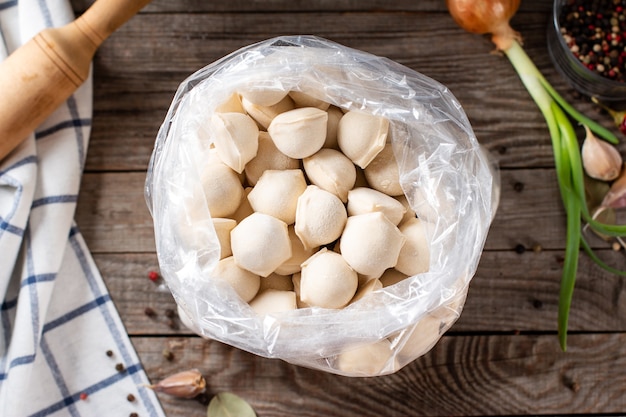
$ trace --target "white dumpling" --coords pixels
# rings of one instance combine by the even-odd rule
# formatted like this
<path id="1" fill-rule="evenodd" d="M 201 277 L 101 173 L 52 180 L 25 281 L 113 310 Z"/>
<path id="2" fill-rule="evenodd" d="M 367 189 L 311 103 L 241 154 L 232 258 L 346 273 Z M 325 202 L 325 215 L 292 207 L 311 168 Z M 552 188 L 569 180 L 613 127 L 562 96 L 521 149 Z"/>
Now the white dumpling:
<path id="1" fill-rule="evenodd" d="M 279 219 L 289 225 L 295 222 L 298 198 L 303 194 L 307 187 L 307 183 L 301 170 L 298 169 L 294 170 L 269 170 L 265 171 L 253 189 L 248 195 L 248 199 L 254 211 L 270 215 Z"/>
<path id="2" fill-rule="evenodd" d="M 391 343 L 386 339 L 370 344 L 361 345 L 348 348 L 337 357 L 337 365 L 338 369 L 351 375 L 374 376 L 378 375 L 387 370 L 391 372 L 398 369 L 399 365 L 395 359 L 390 363 L 393 353 Z"/>
<path id="3" fill-rule="evenodd" d="M 328 244 L 340 237 L 347 220 L 347 215 L 345 207 L 339 198 L 333 194 L 314 185 L 309 185 L 305 191 L 298 200 L 296 213 L 295 232 L 302 242 L 305 249 L 307 249 Z"/>
<path id="4" fill-rule="evenodd" d="M 266 278 L 281 264 L 291 257 L 291 246 L 288 234 L 288 228 L 286 223 L 274 217 L 260 213 L 253 213 L 240 222 L 231 232 L 231 245 L 234 259 L 238 266 Z"/>
<path id="5" fill-rule="evenodd" d="M 287 96 L 288 92 L 283 90 L 260 88 L 244 88 L 239 92 L 243 100 L 243 99 L 260 106 L 271 106 L 276 104 Z"/>
<path id="6" fill-rule="evenodd" d="M 219 241 L 220 247 L 220 259 L 222 259 L 232 255 L 231 245 L 230 238 L 230 233 L 235 226 L 237 222 L 233 219 L 221 218 L 213 218 L 212 220 L 215 231 Z"/>
<path id="7" fill-rule="evenodd" d="M 299 237 L 296 235 L 294 226 L 290 225 L 288 229 L 290 241 L 291 241 L 292 255 L 289 259 L 282 264 L 276 269 L 276 273 L 285 275 L 297 273 L 301 271 L 301 264 L 316 252 L 317 247 L 305 249 L 303 244 Z"/>
<path id="8" fill-rule="evenodd" d="M 237 93 L 233 93 L 226 101 L 217 106 L 215 111 L 221 113 L 227 113 L 232 112 L 245 113 L 242 103 L 241 97 Z"/>
<path id="9" fill-rule="evenodd" d="M 348 198 L 347 211 L 349 216 L 374 212 L 382 212 L 394 225 L 398 225 L 402 220 L 406 210 L 402 203 L 390 196 L 370 188 L 362 187 L 352 189 L 348 193 Z"/>
<path id="10" fill-rule="evenodd" d="M 407 275 L 411 276 L 429 271 L 430 255 L 430 251 L 426 228 L 429 223 L 417 218 L 413 218 L 404 222 L 399 229 L 406 239 L 406 242 L 400 252 L 395 269 Z"/>
<path id="11" fill-rule="evenodd" d="M 338 197 L 345 203 L 348 198 L 348 191 L 353 188 L 356 180 L 356 169 L 352 161 L 340 152 L 333 149 L 323 148 L 311 156 L 303 160 L 303 165 L 306 173 L 311 183 L 321 188 L 334 194 Z"/>
<path id="12" fill-rule="evenodd" d="M 305 158 L 312 155 L 322 147 L 325 141 L 326 136 L 328 115 L 325 111 L 312 107 L 304 107 L 282 113 L 275 117 L 268 128 L 269 133 L 277 148 L 283 153 L 291 158 L 300 159 Z"/>
<path id="13" fill-rule="evenodd" d="M 297 107 L 313 107 L 318 108 L 322 110 L 327 110 L 331 104 L 323 100 L 313 97 L 305 93 L 297 91 L 292 91 L 288 94 L 294 102 Z"/>
<path id="14" fill-rule="evenodd" d="M 242 100 L 243 107 L 250 117 L 252 117 L 263 129 L 267 129 L 272 121 L 277 115 L 295 108 L 295 104 L 289 96 L 285 96 L 282 100 L 275 104 L 270 106 L 263 106 L 255 104 L 245 99 Z"/>
<path id="15" fill-rule="evenodd" d="M 399 178 L 399 169 L 393 151 L 391 143 L 388 143 L 364 170 L 365 176 L 370 187 L 391 196 L 398 196 L 403 194 Z"/>
<path id="16" fill-rule="evenodd" d="M 356 164 L 362 168 L 366 168 L 369 164 L 378 154 L 383 148 L 386 143 L 389 125 L 389 121 L 387 119 L 362 112 L 350 111 L 342 116 L 338 124 L 337 137 L 338 145 L 342 152 Z"/>
<path id="17" fill-rule="evenodd" d="M 299 169 L 299 160 L 291 158 L 280 152 L 267 132 L 260 131 L 258 139 L 258 147 L 257 154 L 246 166 L 244 170 L 248 184 L 254 186 L 263 173 L 268 170 Z"/>
<path id="18" fill-rule="evenodd" d="M 219 261 L 214 271 L 214 278 L 222 280 L 228 283 L 242 299 L 243 301 L 248 302 L 254 298 L 258 291 L 260 286 L 260 276 L 238 266 L 232 256 L 230 256 Z"/>
<path id="19" fill-rule="evenodd" d="M 201 177 L 201 181 L 208 208 L 211 216 L 216 218 L 223 217 L 229 217 L 238 207 L 244 194 L 244 190 L 240 180 L 236 172 L 219 160 L 219 158 L 209 156 L 207 163 L 202 168 Z"/>
<path id="20" fill-rule="evenodd" d="M 259 315 L 263 315 L 268 314 L 284 312 L 297 309 L 295 292 L 291 291 L 286 291 L 274 289 L 267 289 L 260 292 L 250 303 L 251 308 Z"/>
<path id="21" fill-rule="evenodd" d="M 332 309 L 336 309 L 341 308 L 348 304 L 355 294 L 358 286 L 358 277 L 356 272 L 349 266 L 341 255 L 323 248 L 303 263 L 301 272 L 300 291 L 301 300 L 308 305 Z"/>
<path id="22" fill-rule="evenodd" d="M 220 158 L 227 165 L 238 173 L 242 173 L 246 164 L 256 156 L 258 148 L 258 138 L 259 130 L 254 120 L 249 117 L 248 115 L 236 112 L 228 113 L 215 113 L 211 118 L 211 126 L 214 134 L 213 136 L 215 147 Z"/>
<path id="23" fill-rule="evenodd" d="M 340 247 L 341 253 L 351 267 L 359 273 L 369 277 L 380 277 L 386 269 L 395 266 L 401 249 L 406 239 L 398 229 L 381 211 L 349 217 L 340 241 Z"/>

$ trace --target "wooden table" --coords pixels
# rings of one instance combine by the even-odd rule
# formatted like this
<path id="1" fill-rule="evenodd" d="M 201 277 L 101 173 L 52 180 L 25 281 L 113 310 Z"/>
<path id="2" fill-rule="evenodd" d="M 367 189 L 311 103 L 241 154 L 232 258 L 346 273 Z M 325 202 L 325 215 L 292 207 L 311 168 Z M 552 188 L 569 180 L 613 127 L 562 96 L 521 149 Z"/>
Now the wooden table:
<path id="1" fill-rule="evenodd" d="M 156 381 L 172 373 L 196 367 L 207 376 L 210 394 L 228 390 L 248 399 L 260 417 L 289 416 L 358 416 L 596 414 L 626 415 L 626 287 L 624 279 L 601 271 L 584 254 L 581 259 L 570 322 L 569 351 L 561 352 L 556 335 L 556 317 L 565 229 L 546 124 L 507 60 L 495 54 L 488 38 L 463 32 L 450 18 L 442 1 L 260 0 L 256 1 L 156 0 L 104 43 L 94 60 L 94 112 L 93 127 L 76 217 L 151 381 Z M 313 34 L 399 62 L 447 85 L 463 105 L 478 138 L 497 156 L 502 170 L 502 199 L 461 318 L 431 352 L 392 375 L 375 378 L 346 378 L 294 366 L 278 360 L 265 359 L 213 341 L 201 339 L 167 317 L 167 309 L 176 309 L 170 294 L 160 291 L 147 277 L 149 271 L 158 270 L 152 224 L 143 196 L 145 175 L 155 136 L 178 85 L 188 74 L 245 45 L 281 34 Z M 512 23 L 525 37 L 525 48 L 548 79 L 574 106 L 611 127 L 611 119 L 572 91 L 554 69 L 547 52 L 545 36 L 552 1 L 526 0 Z M 198 402 L 159 395 L 168 416 L 204 416 L 207 408 Z M 623 253 L 605 248 L 600 253 L 616 265 L 626 267 Z M 72 0 L 78 14 L 90 4 L 91 0 Z M 158 315 L 150 319 L 143 311 L 150 306 Z M 163 356 L 164 349 L 173 352 L 172 361 Z"/>

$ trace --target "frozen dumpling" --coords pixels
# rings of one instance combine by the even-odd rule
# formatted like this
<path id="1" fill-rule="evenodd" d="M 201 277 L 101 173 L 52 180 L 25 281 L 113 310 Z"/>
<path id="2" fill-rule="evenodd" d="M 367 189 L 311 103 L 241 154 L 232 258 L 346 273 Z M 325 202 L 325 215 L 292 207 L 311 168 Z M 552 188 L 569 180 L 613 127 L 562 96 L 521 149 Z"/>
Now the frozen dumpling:
<path id="1" fill-rule="evenodd" d="M 220 218 L 213 218 L 212 220 L 215 231 L 219 241 L 220 247 L 220 259 L 228 257 L 232 255 L 230 236 L 230 233 L 235 226 L 237 222 L 232 219 Z"/>
<path id="2" fill-rule="evenodd" d="M 298 198 L 303 194 L 307 187 L 306 181 L 301 170 L 297 169 L 295 170 L 268 170 L 264 172 L 256 185 L 248 195 L 248 199 L 254 211 L 270 215 L 290 224 L 295 222 Z"/>
<path id="3" fill-rule="evenodd" d="M 356 272 L 349 266 L 341 255 L 323 248 L 302 264 L 300 288 L 300 296 L 303 302 L 311 306 L 333 309 L 341 308 L 348 304 L 355 294 L 358 286 L 358 277 Z"/>
<path id="4" fill-rule="evenodd" d="M 276 104 L 269 106 L 263 106 L 255 104 L 245 99 L 242 100 L 243 107 L 250 117 L 252 117 L 263 129 L 267 129 L 272 121 L 278 114 L 294 109 L 295 105 L 292 99 L 288 96 L 287 96 Z"/>
<path id="5" fill-rule="evenodd" d="M 296 300 L 296 296 L 295 292 L 272 289 L 266 289 L 258 294 L 250 303 L 251 308 L 258 314 L 261 315 L 284 312 L 297 309 Z"/>
<path id="6" fill-rule="evenodd" d="M 364 170 L 367 181 L 371 187 L 388 195 L 393 196 L 398 196 L 403 194 L 399 179 L 399 169 L 393 151 L 391 143 L 387 143 L 384 148 L 368 166 Z"/>
<path id="7" fill-rule="evenodd" d="M 258 138 L 259 130 L 255 122 L 248 115 L 236 112 L 228 113 L 215 113 L 211 118 L 211 124 L 214 135 L 213 137 L 216 150 L 221 160 L 238 173 L 242 173 L 246 164 L 256 156 L 258 148 Z"/>
<path id="8" fill-rule="evenodd" d="M 258 138 L 258 147 L 257 154 L 246 166 L 244 170 L 248 184 L 254 186 L 263 173 L 268 170 L 298 169 L 300 165 L 299 160 L 291 158 L 280 152 L 270 137 L 269 133 L 261 131 Z"/>
<path id="9" fill-rule="evenodd" d="M 381 211 L 349 217 L 340 241 L 340 247 L 341 253 L 351 267 L 361 274 L 371 277 L 380 277 L 386 269 L 395 266 L 401 249 L 406 239 L 398 229 Z"/>
<path id="10" fill-rule="evenodd" d="M 240 222 L 231 232 L 231 245 L 234 259 L 238 266 L 266 278 L 281 264 L 291 257 L 291 246 L 288 234 L 288 228 L 286 223 L 274 217 L 261 213 L 253 213 Z"/>
<path id="11" fill-rule="evenodd" d="M 235 212 L 239 205 L 242 197 L 244 193 L 244 189 L 236 172 L 222 162 L 216 157 L 209 157 L 209 159 L 202 169 L 201 176 L 201 181 L 210 214 L 213 217 L 228 217 Z"/>
<path id="12" fill-rule="evenodd" d="M 328 115 L 325 111 L 312 107 L 305 107 L 296 109 L 280 114 L 273 119 L 268 129 L 269 133 L 277 148 L 286 155 L 292 158 L 301 159 L 311 156 L 323 146 L 326 136 Z"/>
<path id="13" fill-rule="evenodd" d="M 379 374 L 387 369 L 390 372 L 397 370 L 399 366 L 396 359 L 390 364 L 388 364 L 392 356 L 393 352 L 391 344 L 387 339 L 370 344 L 352 347 L 348 348 L 337 357 L 337 365 L 338 369 L 350 374 L 360 374 L 364 376 L 371 376 Z"/>
<path id="14" fill-rule="evenodd" d="M 347 157 L 337 150 L 331 149 L 323 148 L 313 155 L 303 160 L 303 165 L 306 173 L 311 183 L 319 187 L 336 195 L 345 203 L 348 198 L 348 191 L 353 188 L 356 180 L 356 169 L 353 163 Z"/>
<path id="15" fill-rule="evenodd" d="M 387 119 L 362 112 L 354 111 L 348 111 L 340 120 L 338 124 L 337 137 L 338 145 L 342 152 L 356 164 L 362 168 L 366 168 L 384 147 L 387 139 L 389 124 Z"/>
<path id="16" fill-rule="evenodd" d="M 429 243 L 427 239 L 426 228 L 428 223 L 418 218 L 413 218 L 404 222 L 399 229 L 406 239 L 406 242 L 400 252 L 395 269 L 410 276 L 429 271 L 430 255 Z"/>
<path id="17" fill-rule="evenodd" d="M 382 212 L 394 225 L 398 225 L 403 218 L 406 211 L 405 207 L 397 200 L 385 194 L 370 188 L 363 187 L 359 187 L 348 191 L 348 198 L 347 211 L 349 216 L 374 212 Z"/>
<path id="18" fill-rule="evenodd" d="M 288 92 L 282 90 L 278 90 L 255 88 L 247 88 L 241 90 L 240 93 L 242 100 L 244 99 L 250 102 L 260 106 L 271 106 L 276 104 L 287 96 Z"/>
<path id="19" fill-rule="evenodd" d="M 296 213 L 295 232 L 302 242 L 305 249 L 311 248 L 331 243 L 340 236 L 346 223 L 347 217 L 346 209 L 341 201 L 337 196 L 314 185 L 309 185 L 305 191 L 298 200 Z"/>
<path id="20" fill-rule="evenodd" d="M 221 113 L 227 113 L 232 112 L 245 113 L 242 103 L 241 97 L 237 93 L 233 93 L 227 100 L 218 106 L 215 111 Z"/>
<path id="21" fill-rule="evenodd" d="M 285 275 L 297 273 L 301 271 L 301 264 L 314 254 L 317 249 L 317 247 L 305 249 L 302 242 L 295 232 L 294 226 L 290 225 L 288 229 L 290 241 L 291 241 L 292 255 L 289 259 L 282 264 L 276 269 L 276 273 Z"/>
<path id="22" fill-rule="evenodd" d="M 248 302 L 254 298 L 258 291 L 260 286 L 260 277 L 256 274 L 240 267 L 236 264 L 235 260 L 232 256 L 223 259 L 219 261 L 214 271 L 214 278 L 222 280 L 228 283 L 245 302 Z"/>
<path id="23" fill-rule="evenodd" d="M 313 107 L 318 108 L 322 110 L 327 110 L 331 104 L 321 99 L 319 99 L 311 96 L 305 93 L 297 91 L 290 91 L 289 95 L 297 107 Z"/>

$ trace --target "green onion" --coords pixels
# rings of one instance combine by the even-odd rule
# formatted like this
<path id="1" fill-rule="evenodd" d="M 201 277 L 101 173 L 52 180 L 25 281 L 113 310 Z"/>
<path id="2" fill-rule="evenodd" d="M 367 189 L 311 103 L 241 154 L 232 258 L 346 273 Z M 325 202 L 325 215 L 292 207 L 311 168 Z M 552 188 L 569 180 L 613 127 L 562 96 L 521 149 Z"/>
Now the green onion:
<path id="1" fill-rule="evenodd" d="M 581 223 L 583 219 L 593 231 L 609 236 L 626 236 L 626 226 L 606 224 L 593 219 L 587 206 L 585 197 L 584 174 L 579 145 L 571 119 L 586 126 L 599 137 L 613 144 L 618 144 L 618 139 L 612 132 L 580 113 L 562 98 L 543 76 L 523 49 L 519 42 L 519 35 L 511 29 L 508 22 L 519 6 L 519 0 L 498 0 L 475 2 L 468 0 L 447 0 L 448 9 L 455 20 L 462 28 L 474 33 L 493 33 L 492 40 L 511 62 L 519 77 L 544 116 L 547 124 L 552 143 L 553 153 L 560 194 L 566 215 L 566 234 L 565 253 L 560 288 L 557 324 L 559 341 L 562 349 L 566 351 L 569 316 L 574 290 L 581 246 L 597 265 L 610 272 L 626 276 L 626 272 L 620 271 L 605 264 L 594 252 L 582 235 Z"/>

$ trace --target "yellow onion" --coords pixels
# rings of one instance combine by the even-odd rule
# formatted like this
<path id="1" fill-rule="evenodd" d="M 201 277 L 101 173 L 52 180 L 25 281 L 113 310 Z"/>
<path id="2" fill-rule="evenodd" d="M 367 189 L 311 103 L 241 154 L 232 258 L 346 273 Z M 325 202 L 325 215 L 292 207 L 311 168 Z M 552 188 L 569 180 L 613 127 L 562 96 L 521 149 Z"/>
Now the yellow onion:
<path id="1" fill-rule="evenodd" d="M 510 27 L 509 22 L 518 9 L 521 0 L 446 0 L 446 2 L 449 12 L 457 24 L 468 32 L 479 34 L 492 34 L 492 40 L 499 50 L 505 50 L 509 48 L 512 40 L 521 40 L 520 34 Z"/>

